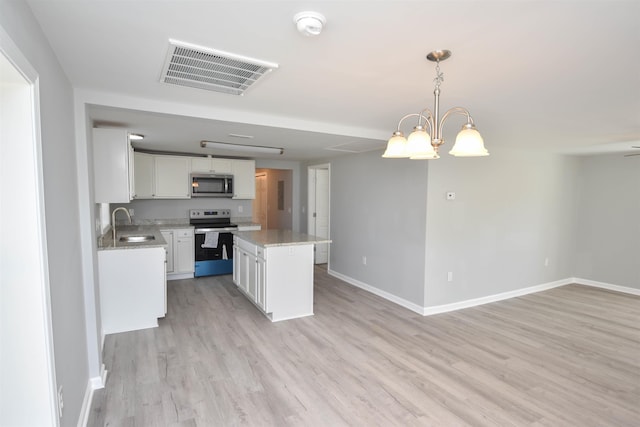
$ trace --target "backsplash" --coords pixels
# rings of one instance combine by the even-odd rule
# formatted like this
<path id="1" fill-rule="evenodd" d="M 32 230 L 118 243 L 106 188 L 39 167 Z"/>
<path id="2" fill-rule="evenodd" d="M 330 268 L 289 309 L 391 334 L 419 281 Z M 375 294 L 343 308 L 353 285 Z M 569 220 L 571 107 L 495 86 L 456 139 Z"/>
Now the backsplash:
<path id="1" fill-rule="evenodd" d="M 135 200 L 127 204 L 111 204 L 110 209 L 112 210 L 121 206 L 134 211 L 132 217 L 133 221 L 140 223 L 146 220 L 166 219 L 177 220 L 184 220 L 188 221 L 190 209 L 230 209 L 232 218 L 251 218 L 252 214 L 252 200 L 239 200 L 211 198 L 203 198 L 201 199 L 172 200 L 168 199 L 144 200 Z"/>

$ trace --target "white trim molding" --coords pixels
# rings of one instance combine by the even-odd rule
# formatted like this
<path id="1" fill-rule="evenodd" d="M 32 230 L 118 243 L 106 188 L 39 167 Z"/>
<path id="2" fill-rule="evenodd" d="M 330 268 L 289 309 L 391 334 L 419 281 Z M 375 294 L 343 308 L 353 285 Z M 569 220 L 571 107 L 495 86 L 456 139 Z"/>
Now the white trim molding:
<path id="1" fill-rule="evenodd" d="M 100 376 L 90 378 L 87 384 L 78 420 L 77 427 L 86 427 L 88 424 L 92 402 L 95 390 L 104 388 L 106 384 L 107 372 L 104 364 L 101 364 Z"/>
<path id="2" fill-rule="evenodd" d="M 328 274 L 341 280 L 349 284 L 362 289 L 408 309 L 419 314 L 424 315 L 424 308 L 416 304 L 392 294 L 342 274 L 328 268 Z"/>
<path id="3" fill-rule="evenodd" d="M 633 295 L 640 296 L 640 289 L 611 284 L 607 283 L 590 280 L 589 279 L 577 278 L 573 277 L 575 278 L 571 278 L 572 282 L 576 284 L 594 287 L 610 290 L 614 291 Z"/>
<path id="4" fill-rule="evenodd" d="M 424 307 L 423 315 L 433 315 L 481 305 L 500 301 L 512 298 L 526 295 L 555 288 L 573 283 L 572 278 L 565 279 L 538 285 L 501 293 L 442 305 Z"/>
<path id="5" fill-rule="evenodd" d="M 439 314 L 477 306 L 535 293 L 571 284 L 575 284 L 594 287 L 640 296 L 640 289 L 632 288 L 585 279 L 572 277 L 529 287 L 487 296 L 440 305 L 423 307 L 392 294 L 332 270 L 328 268 L 328 274 L 358 288 L 362 289 L 424 316 Z"/>

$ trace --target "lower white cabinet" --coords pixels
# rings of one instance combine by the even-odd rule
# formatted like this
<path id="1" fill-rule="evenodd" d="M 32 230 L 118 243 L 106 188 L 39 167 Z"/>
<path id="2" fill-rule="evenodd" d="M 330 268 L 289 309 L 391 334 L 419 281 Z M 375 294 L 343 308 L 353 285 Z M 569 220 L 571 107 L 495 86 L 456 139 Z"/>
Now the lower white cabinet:
<path id="1" fill-rule="evenodd" d="M 157 319 L 166 315 L 165 251 L 161 246 L 151 248 L 98 250 L 101 325 L 103 334 L 107 334 L 123 332 L 154 327 L 158 326 Z"/>
<path id="2" fill-rule="evenodd" d="M 263 247 L 234 236 L 234 266 L 233 279 L 238 289 L 272 321 L 278 321 L 313 315 L 313 244 L 296 244 L 292 245 Z"/>
<path id="3" fill-rule="evenodd" d="M 195 257 L 194 252 L 194 232 L 193 228 L 179 228 L 177 229 L 161 229 L 161 232 L 167 244 L 166 250 L 167 254 L 167 280 L 174 280 L 194 277 Z"/>

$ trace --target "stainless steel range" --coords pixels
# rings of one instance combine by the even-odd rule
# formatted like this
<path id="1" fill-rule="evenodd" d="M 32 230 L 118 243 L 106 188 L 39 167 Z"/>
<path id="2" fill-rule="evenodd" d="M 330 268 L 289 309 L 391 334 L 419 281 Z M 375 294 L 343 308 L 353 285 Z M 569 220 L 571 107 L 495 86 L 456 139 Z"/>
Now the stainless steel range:
<path id="1" fill-rule="evenodd" d="M 190 224 L 194 226 L 195 242 L 195 277 L 228 274 L 233 273 L 233 236 L 231 232 L 237 230 L 237 225 L 231 223 L 229 209 L 190 209 Z"/>

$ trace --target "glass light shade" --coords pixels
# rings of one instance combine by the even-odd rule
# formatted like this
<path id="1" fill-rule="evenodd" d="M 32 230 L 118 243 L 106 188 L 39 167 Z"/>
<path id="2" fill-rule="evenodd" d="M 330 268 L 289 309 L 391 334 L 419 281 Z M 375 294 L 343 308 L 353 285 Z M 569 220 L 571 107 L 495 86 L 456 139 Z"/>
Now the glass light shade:
<path id="1" fill-rule="evenodd" d="M 432 149 L 431 151 L 427 151 L 418 153 L 415 153 L 409 157 L 412 160 L 424 160 L 439 159 L 440 157 L 435 150 Z"/>
<path id="2" fill-rule="evenodd" d="M 407 142 L 408 157 L 411 159 L 421 159 L 432 158 L 437 155 L 431 144 L 431 138 L 428 132 L 421 126 L 416 126 L 413 131 L 409 136 Z"/>
<path id="3" fill-rule="evenodd" d="M 407 141 L 401 132 L 394 132 L 393 136 L 389 140 L 387 144 L 387 148 L 382 156 L 384 158 L 408 158 L 407 145 Z"/>
<path id="4" fill-rule="evenodd" d="M 467 157 L 488 156 L 489 154 L 484 145 L 483 139 L 478 131 L 476 130 L 474 125 L 470 124 L 466 124 L 458 134 L 454 145 L 449 153 L 454 156 L 461 157 Z"/>

